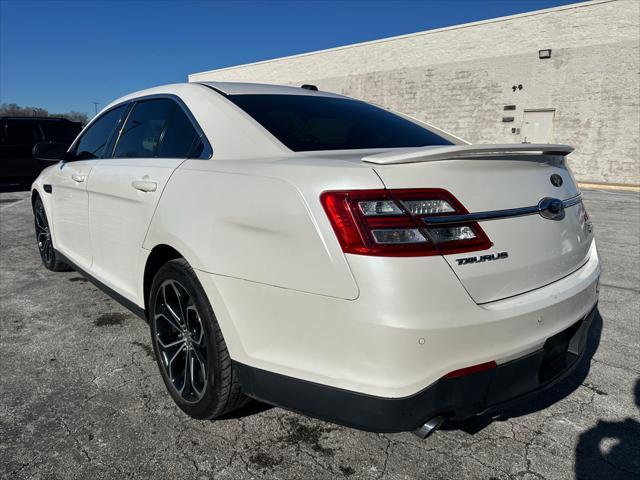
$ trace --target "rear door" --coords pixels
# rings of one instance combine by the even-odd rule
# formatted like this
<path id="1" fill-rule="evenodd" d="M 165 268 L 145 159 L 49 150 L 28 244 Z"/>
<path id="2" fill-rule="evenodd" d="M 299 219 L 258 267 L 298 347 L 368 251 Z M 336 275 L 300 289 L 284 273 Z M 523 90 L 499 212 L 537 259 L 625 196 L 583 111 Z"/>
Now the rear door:
<path id="1" fill-rule="evenodd" d="M 89 234 L 87 182 L 92 169 L 96 161 L 105 155 L 106 148 L 127 106 L 121 106 L 104 113 L 91 124 L 77 141 L 73 148 L 75 160 L 61 162 L 54 167 L 51 177 L 51 186 L 52 226 L 56 248 L 81 268 L 90 269 L 92 260 L 91 245 Z"/>
<path id="2" fill-rule="evenodd" d="M 138 301 L 138 263 L 143 242 L 158 201 L 167 182 L 173 172 L 184 160 L 193 155 L 198 156 L 203 152 L 200 141 L 201 132 L 184 106 L 175 98 L 150 98 L 135 103 L 121 129 L 111 157 L 97 162 L 91 173 L 91 177 L 88 185 L 91 244 L 93 255 L 92 271 L 96 277 L 121 294 L 133 301 Z"/>
<path id="3" fill-rule="evenodd" d="M 572 273 L 586 262 L 593 237 L 590 223 L 579 197 L 579 191 L 561 157 L 538 155 L 510 155 L 506 154 L 471 158 L 374 166 L 387 188 L 444 188 L 454 195 L 470 213 L 503 212 L 495 219 L 480 221 L 480 226 L 492 242 L 491 248 L 480 251 L 444 255 L 445 259 L 477 304 L 494 301 L 541 287 Z M 537 207 L 543 198 L 552 198 L 565 201 L 564 215 L 551 220 L 537 213 Z M 515 215 L 510 210 L 533 207 L 534 213 Z M 427 219 L 423 218 L 424 226 L 428 226 Z"/>

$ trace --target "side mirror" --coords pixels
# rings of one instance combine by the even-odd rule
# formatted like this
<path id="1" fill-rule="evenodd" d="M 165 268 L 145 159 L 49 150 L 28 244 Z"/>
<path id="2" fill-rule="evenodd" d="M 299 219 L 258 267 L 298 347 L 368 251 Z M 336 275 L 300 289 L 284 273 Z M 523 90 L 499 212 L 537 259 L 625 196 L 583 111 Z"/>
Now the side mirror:
<path id="1" fill-rule="evenodd" d="M 39 142 L 33 146 L 32 154 L 35 159 L 46 162 L 59 162 L 57 161 L 68 159 L 67 149 L 69 144 L 65 144 L 53 142 Z"/>

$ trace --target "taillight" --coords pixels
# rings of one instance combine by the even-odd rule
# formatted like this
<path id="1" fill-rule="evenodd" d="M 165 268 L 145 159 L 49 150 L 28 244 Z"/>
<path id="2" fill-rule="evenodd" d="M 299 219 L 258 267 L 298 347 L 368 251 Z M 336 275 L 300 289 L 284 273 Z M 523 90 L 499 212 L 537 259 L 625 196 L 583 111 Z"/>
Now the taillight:
<path id="1" fill-rule="evenodd" d="M 477 222 L 458 224 L 430 225 L 425 222 L 424 217 L 428 217 L 465 214 L 469 213 L 454 196 L 442 189 L 382 189 L 374 190 L 332 191 L 324 192 L 320 199 L 344 252 L 354 254 L 380 256 L 419 256 L 458 253 L 488 249 L 493 245 Z"/>

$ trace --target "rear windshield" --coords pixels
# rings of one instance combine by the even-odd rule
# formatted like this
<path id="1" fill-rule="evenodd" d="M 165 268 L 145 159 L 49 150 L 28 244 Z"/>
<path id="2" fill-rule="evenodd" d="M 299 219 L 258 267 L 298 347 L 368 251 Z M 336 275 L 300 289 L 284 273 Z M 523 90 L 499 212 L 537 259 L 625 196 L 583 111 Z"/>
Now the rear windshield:
<path id="1" fill-rule="evenodd" d="M 252 117 L 292 151 L 305 151 L 413 147 L 439 145 L 452 145 L 450 141 L 410 121 L 381 108 L 357 100 L 309 95 L 229 95 L 228 98 Z"/>
<path id="2" fill-rule="evenodd" d="M 46 140 L 62 143 L 66 143 L 70 144 L 81 131 L 81 125 L 76 123 L 69 124 L 61 122 L 47 122 L 45 121 L 40 124 Z"/>

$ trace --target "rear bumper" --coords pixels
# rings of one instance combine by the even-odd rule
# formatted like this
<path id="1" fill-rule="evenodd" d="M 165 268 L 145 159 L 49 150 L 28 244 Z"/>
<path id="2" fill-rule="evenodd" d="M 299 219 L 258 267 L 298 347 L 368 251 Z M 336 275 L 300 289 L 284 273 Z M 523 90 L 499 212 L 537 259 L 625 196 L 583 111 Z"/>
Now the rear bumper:
<path id="1" fill-rule="evenodd" d="M 592 310 L 597 301 L 597 288 L 600 269 L 595 242 L 588 262 L 572 275 L 536 290 L 500 301 L 479 305 L 472 300 L 441 257 L 423 257 L 414 259 L 354 258 L 351 263 L 360 280 L 360 296 L 352 301 L 305 293 L 198 271 L 198 276 L 214 308 L 232 359 L 241 364 L 282 375 L 361 394 L 385 398 L 408 398 L 422 391 L 450 372 L 490 361 L 503 365 L 541 349 L 546 340 L 569 327 Z"/>
<path id="2" fill-rule="evenodd" d="M 414 395 L 401 398 L 379 397 L 310 382 L 256 368 L 238 362 L 234 364 L 243 392 L 256 399 L 325 420 L 365 430 L 380 432 L 414 431 L 427 420 L 437 415 L 458 419 L 463 419 L 488 411 L 497 411 L 526 396 L 540 391 L 561 380 L 573 370 L 584 353 L 589 329 L 596 311 L 595 307 L 585 317 L 547 340 L 541 348 L 524 356 L 499 365 L 495 368 L 462 377 L 441 379 Z"/>

